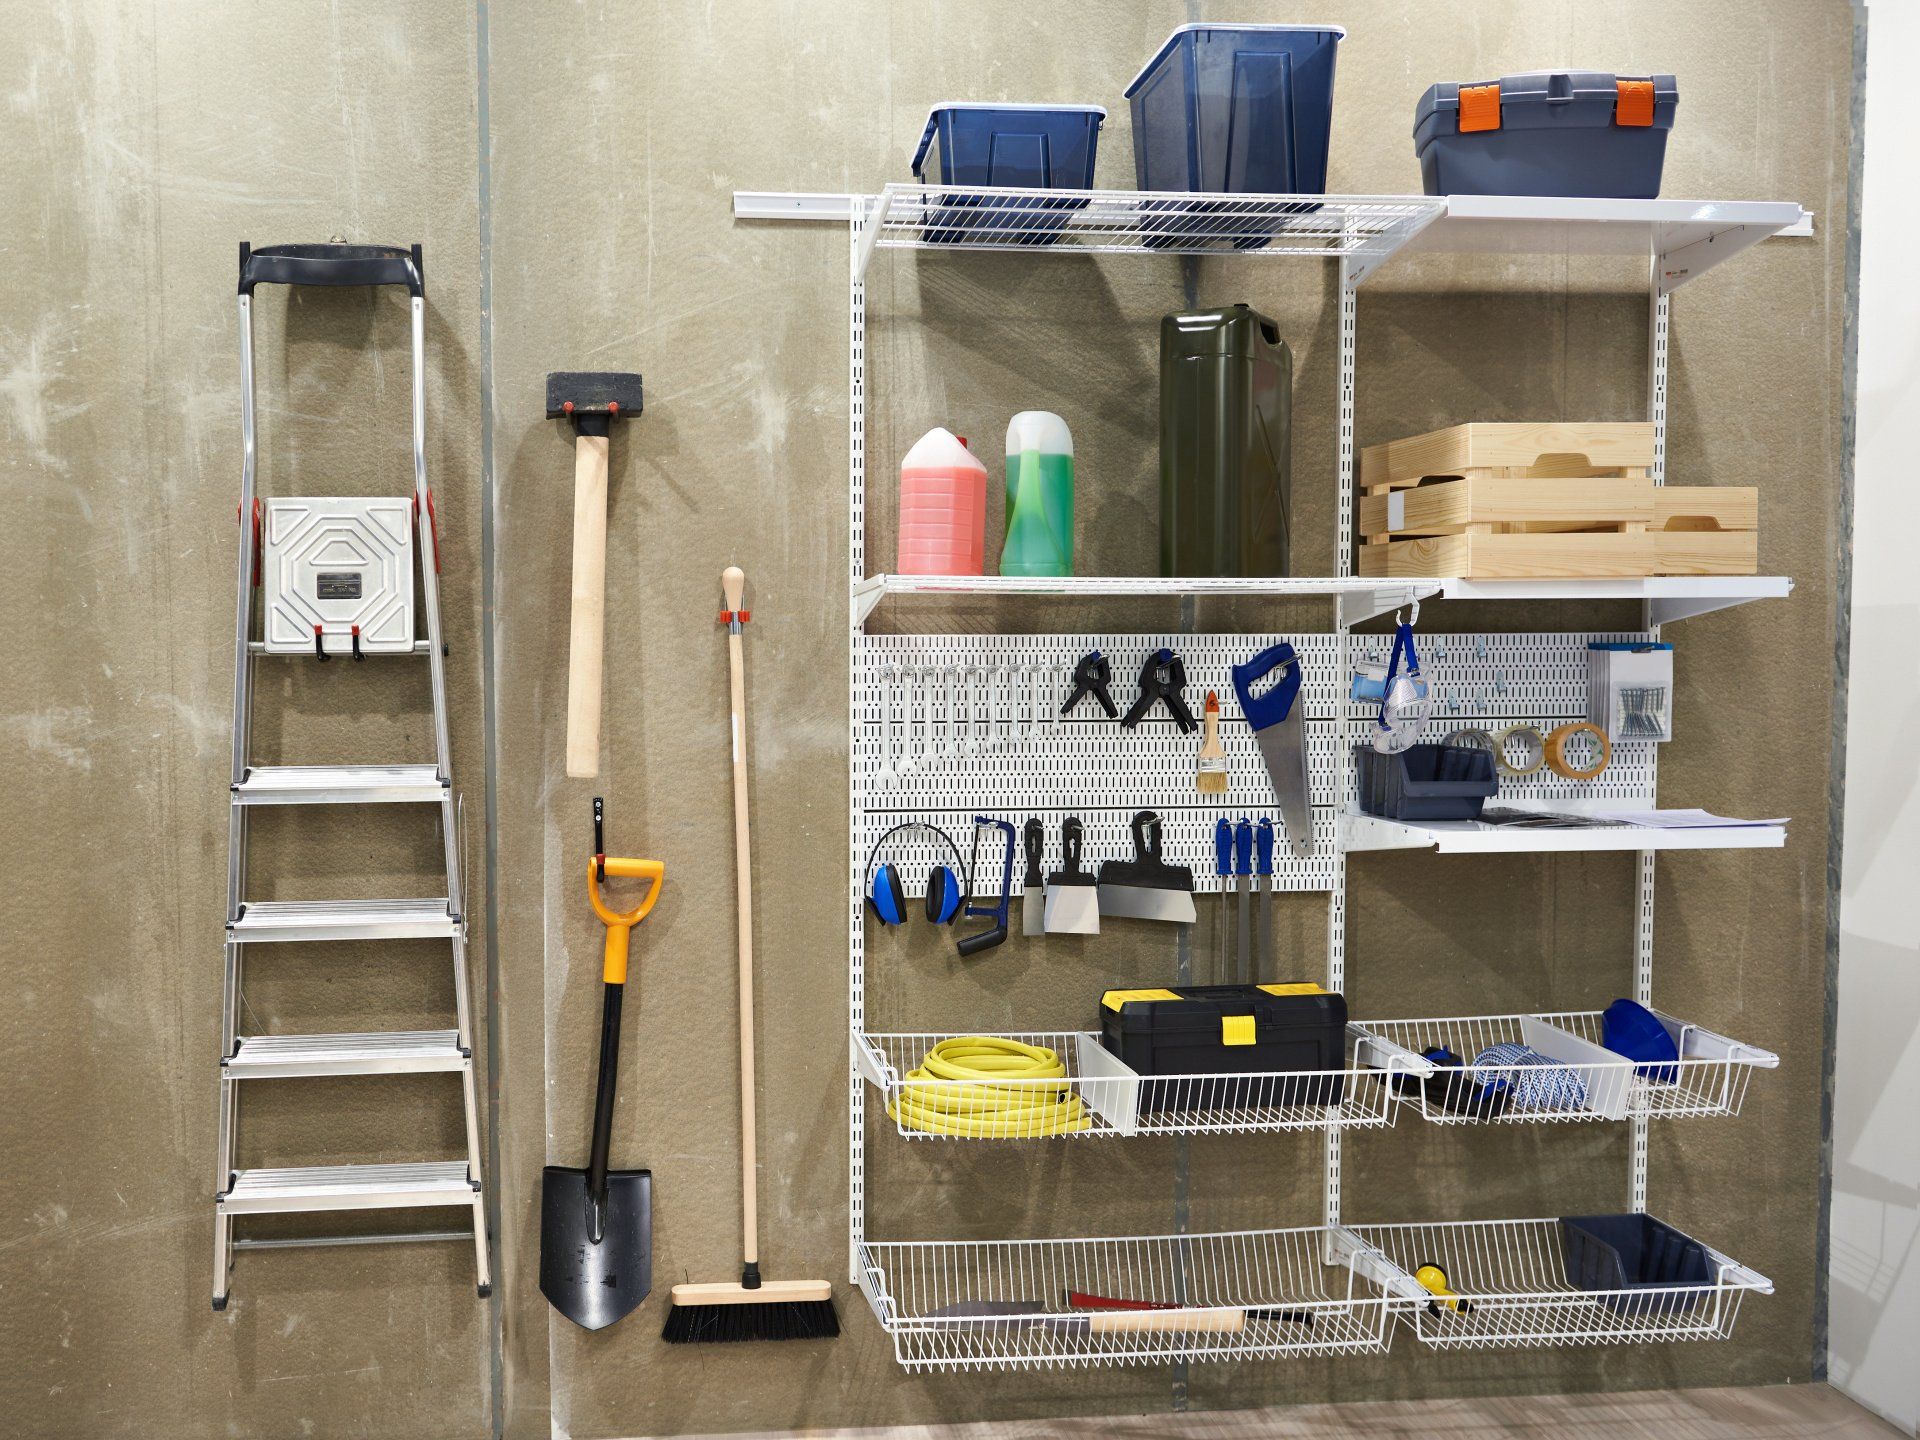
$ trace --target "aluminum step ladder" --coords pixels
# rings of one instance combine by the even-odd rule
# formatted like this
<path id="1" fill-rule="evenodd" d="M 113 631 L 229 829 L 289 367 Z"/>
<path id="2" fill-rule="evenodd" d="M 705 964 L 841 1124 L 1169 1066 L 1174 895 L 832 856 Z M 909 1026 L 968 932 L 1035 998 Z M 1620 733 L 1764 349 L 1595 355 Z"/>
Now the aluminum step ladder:
<path id="1" fill-rule="evenodd" d="M 444 645 L 437 591 L 438 552 L 425 462 L 424 287 L 422 249 L 332 243 L 240 249 L 239 295 L 243 462 L 238 571 L 228 890 L 220 1061 L 213 1309 L 226 1308 L 234 1251 L 242 1248 L 468 1238 L 465 1230 L 284 1239 L 235 1236 L 236 1216 L 460 1206 L 470 1211 L 479 1296 L 491 1293 L 481 1166 L 460 853 L 461 811 L 450 777 Z M 255 765 L 250 750 L 255 665 L 276 648 L 255 634 L 262 578 L 262 503 L 255 494 L 256 449 L 251 301 L 257 284 L 406 287 L 410 295 L 413 492 L 407 567 L 416 567 L 427 636 L 388 638 L 386 654 L 426 658 L 431 674 L 436 754 L 434 763 L 397 765 Z M 436 1072 L 460 1075 L 465 1104 L 465 1159 L 288 1168 L 234 1168 L 240 1089 L 252 1080 Z M 254 944 L 440 938 L 452 946 L 456 1028 L 417 1032 L 250 1036 L 240 1032 L 245 955 Z M 248 817 L 255 806 L 436 804 L 444 843 L 446 897 L 350 901 L 250 901 L 247 897 Z M 345 637 L 315 623 L 307 661 L 381 656 L 353 624 Z M 290 654 L 281 663 L 306 663 Z"/>

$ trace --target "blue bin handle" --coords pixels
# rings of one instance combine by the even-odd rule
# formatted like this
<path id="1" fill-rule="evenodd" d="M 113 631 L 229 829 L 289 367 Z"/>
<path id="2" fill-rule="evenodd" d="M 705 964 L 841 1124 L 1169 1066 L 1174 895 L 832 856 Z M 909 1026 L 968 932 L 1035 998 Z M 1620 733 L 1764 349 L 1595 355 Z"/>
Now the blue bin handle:
<path id="1" fill-rule="evenodd" d="M 911 163 L 911 169 L 917 182 L 924 183 L 923 169 L 925 160 L 938 128 L 939 112 L 935 111 L 930 116 Z"/>
<path id="2" fill-rule="evenodd" d="M 1286 720 L 1302 684 L 1302 670 L 1295 649 L 1290 643 L 1282 641 L 1261 652 L 1244 664 L 1232 667 L 1231 672 L 1234 687 L 1244 713 L 1255 733 Z M 1252 693 L 1252 686 L 1284 666 L 1288 672 L 1269 690 L 1258 697 Z"/>

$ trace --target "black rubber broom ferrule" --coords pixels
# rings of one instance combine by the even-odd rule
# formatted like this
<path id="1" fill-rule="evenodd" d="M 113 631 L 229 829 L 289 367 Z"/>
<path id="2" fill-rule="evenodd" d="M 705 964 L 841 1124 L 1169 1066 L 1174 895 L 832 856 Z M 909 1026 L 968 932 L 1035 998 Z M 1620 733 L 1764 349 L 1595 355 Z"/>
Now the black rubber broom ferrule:
<path id="1" fill-rule="evenodd" d="M 618 1052 L 624 984 L 606 983 L 603 987 L 604 1000 L 597 1088 L 588 1174 L 588 1194 L 597 1207 L 604 1206 L 607 1197 L 611 1128 L 617 1083 Z"/>
<path id="2" fill-rule="evenodd" d="M 748 1261 L 743 1264 L 741 1284 L 743 1289 L 752 1290 L 761 1288 L 762 1280 L 757 1261 Z"/>

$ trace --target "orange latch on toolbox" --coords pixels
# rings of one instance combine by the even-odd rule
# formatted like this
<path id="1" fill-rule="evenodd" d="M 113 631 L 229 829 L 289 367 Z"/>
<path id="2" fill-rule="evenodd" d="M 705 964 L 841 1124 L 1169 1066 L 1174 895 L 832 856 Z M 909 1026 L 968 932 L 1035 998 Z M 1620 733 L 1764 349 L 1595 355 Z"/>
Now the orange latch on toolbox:
<path id="1" fill-rule="evenodd" d="M 1497 83 L 1480 86 L 1462 86 L 1459 91 L 1458 131 L 1463 133 L 1501 129 L 1500 87 Z"/>
<path id="2" fill-rule="evenodd" d="M 1655 94 L 1653 81 L 1618 80 L 1615 123 L 1624 127 L 1650 127 L 1654 122 Z"/>

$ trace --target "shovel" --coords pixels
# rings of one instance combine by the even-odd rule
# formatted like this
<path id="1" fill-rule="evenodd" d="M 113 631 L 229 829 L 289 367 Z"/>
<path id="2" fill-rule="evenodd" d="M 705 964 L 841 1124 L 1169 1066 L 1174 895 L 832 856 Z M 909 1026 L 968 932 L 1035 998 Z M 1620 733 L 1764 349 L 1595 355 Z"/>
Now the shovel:
<path id="1" fill-rule="evenodd" d="M 631 928 L 647 915 L 658 897 L 665 869 L 660 861 L 595 855 L 588 862 L 588 890 L 593 909 L 606 928 L 603 968 L 604 995 L 598 1080 L 589 1164 L 585 1169 L 548 1165 L 542 1172 L 540 1290 L 561 1314 L 587 1330 L 599 1330 L 621 1319 L 645 1300 L 651 1289 L 651 1176 L 648 1170 L 609 1170 L 610 1135 L 616 1088 L 620 1023 Z M 639 905 L 626 913 L 608 910 L 599 893 L 599 882 L 607 876 L 648 879 L 652 885 Z"/>

